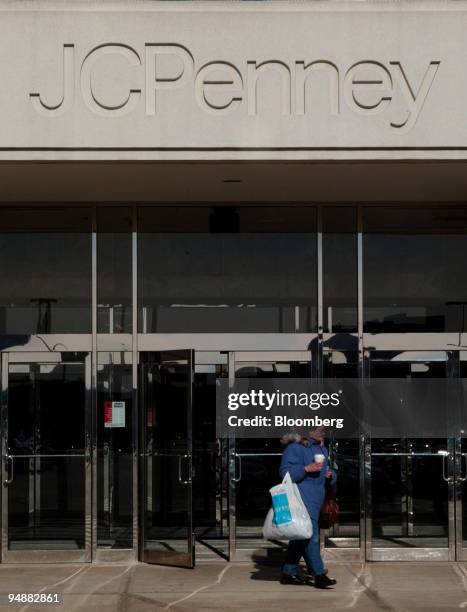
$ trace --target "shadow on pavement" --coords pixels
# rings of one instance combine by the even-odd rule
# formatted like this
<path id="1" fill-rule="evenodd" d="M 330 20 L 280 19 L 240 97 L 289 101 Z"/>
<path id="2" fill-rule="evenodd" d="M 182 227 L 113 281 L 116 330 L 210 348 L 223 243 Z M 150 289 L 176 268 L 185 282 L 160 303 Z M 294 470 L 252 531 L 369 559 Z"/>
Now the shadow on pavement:
<path id="1" fill-rule="evenodd" d="M 270 549 L 266 551 L 266 554 L 252 554 L 252 560 L 254 564 L 254 567 L 250 577 L 253 580 L 258 580 L 274 582 L 279 582 L 281 575 L 281 568 L 285 555 L 285 546 L 283 550 L 279 549 Z"/>

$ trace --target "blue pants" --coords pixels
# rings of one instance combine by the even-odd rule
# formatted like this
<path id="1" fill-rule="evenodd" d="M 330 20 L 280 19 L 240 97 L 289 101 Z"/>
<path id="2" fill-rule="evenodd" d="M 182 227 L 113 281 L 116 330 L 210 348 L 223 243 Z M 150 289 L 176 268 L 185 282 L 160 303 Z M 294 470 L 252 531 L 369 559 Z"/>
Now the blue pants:
<path id="1" fill-rule="evenodd" d="M 293 540 L 289 541 L 288 547 L 284 564 L 282 568 L 283 573 L 289 575 L 297 575 L 299 562 L 302 556 L 304 557 L 308 570 L 313 572 L 314 575 L 320 575 L 324 573 L 324 567 L 320 551 L 320 533 L 318 519 L 311 518 L 313 531 L 311 539 L 307 540 Z"/>

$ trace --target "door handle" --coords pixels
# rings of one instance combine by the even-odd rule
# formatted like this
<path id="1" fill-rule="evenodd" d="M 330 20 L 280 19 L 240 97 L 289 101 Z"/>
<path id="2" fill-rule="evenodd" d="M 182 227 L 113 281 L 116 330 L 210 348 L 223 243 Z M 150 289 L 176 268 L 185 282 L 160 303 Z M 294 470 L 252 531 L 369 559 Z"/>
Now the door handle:
<path id="1" fill-rule="evenodd" d="M 190 456 L 191 455 L 185 454 L 183 455 L 179 455 L 178 458 L 178 479 L 180 483 L 184 485 L 191 484 L 192 482 L 191 466 L 191 462 L 189 460 L 189 464 L 188 477 L 186 481 L 182 477 L 182 459 L 186 459 L 190 460 Z"/>
<path id="2" fill-rule="evenodd" d="M 447 482 L 447 483 L 451 483 L 452 481 L 452 477 L 450 477 L 446 476 L 446 459 L 449 455 L 449 453 L 447 452 L 443 452 L 442 455 L 442 474 L 443 480 Z"/>
<path id="3" fill-rule="evenodd" d="M 10 455 L 6 455 L 5 457 L 7 465 L 8 476 L 6 480 L 4 481 L 4 485 L 7 486 L 13 482 L 14 476 L 14 458 Z"/>
<path id="4" fill-rule="evenodd" d="M 233 482 L 237 483 L 241 480 L 242 476 L 242 458 L 240 454 L 236 453 L 234 453 L 234 476 L 232 479 Z M 237 477 L 236 466 L 236 462 L 238 460 L 238 475 Z"/>
<path id="5" fill-rule="evenodd" d="M 467 453 L 462 453 L 461 456 L 460 467 L 461 473 L 462 475 L 462 460 L 463 458 L 465 463 L 466 469 L 466 475 L 464 476 L 459 476 L 458 479 L 459 482 L 465 482 L 467 479 Z"/>

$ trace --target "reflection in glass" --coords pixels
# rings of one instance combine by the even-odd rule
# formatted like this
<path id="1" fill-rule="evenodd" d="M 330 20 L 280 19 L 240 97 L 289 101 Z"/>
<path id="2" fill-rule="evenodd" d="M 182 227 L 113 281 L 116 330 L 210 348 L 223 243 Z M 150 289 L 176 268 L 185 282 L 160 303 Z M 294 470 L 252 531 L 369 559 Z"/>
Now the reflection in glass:
<path id="1" fill-rule="evenodd" d="M 132 376 L 131 353 L 98 353 L 97 383 L 98 387 L 97 406 L 97 532 L 99 547 L 114 548 L 131 548 L 133 544 L 133 475 L 132 434 Z"/>
<path id="2" fill-rule="evenodd" d="M 132 249 L 131 226 L 131 210 L 124 207 L 106 207 L 97 209 L 97 265 L 98 333 L 131 333 L 132 329 Z"/>
<path id="3" fill-rule="evenodd" d="M 443 208 L 404 209 L 380 207 L 366 208 L 364 214 L 363 270 L 364 310 L 364 330 L 371 333 L 420 332 L 465 332 L 467 297 L 467 285 L 465 271 L 465 261 L 467 254 L 467 218 L 466 209 Z"/>
<path id="4" fill-rule="evenodd" d="M 91 217 L 89 209 L 36 208 L 32 209 L 3 209 L 0 221 L 0 334 L 90 333 L 91 329 Z"/>
<path id="5" fill-rule="evenodd" d="M 323 207 L 323 309 L 324 331 L 329 333 L 352 332 L 357 331 L 357 229 L 356 224 L 357 218 L 356 209 L 352 207 Z"/>
<path id="6" fill-rule="evenodd" d="M 316 254 L 315 209 L 266 206 L 249 208 L 199 207 L 141 208 L 139 212 L 138 266 L 139 330 L 144 333 L 159 332 L 303 332 L 316 330 Z"/>
<path id="7" fill-rule="evenodd" d="M 10 476 L 11 482 L 8 486 L 8 548 L 12 550 L 51 549 L 82 549 L 85 545 L 85 392 L 83 363 L 35 364 L 9 364 L 8 411 L 8 451 L 11 456 Z"/>

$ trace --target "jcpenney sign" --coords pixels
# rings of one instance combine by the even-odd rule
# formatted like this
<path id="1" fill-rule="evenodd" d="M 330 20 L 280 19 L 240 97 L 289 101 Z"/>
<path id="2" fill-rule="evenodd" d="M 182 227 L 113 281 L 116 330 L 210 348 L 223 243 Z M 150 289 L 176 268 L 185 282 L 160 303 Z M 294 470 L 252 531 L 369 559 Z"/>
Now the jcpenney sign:
<path id="1" fill-rule="evenodd" d="M 351 111 L 360 115 L 373 115 L 386 112 L 390 129 L 399 133 L 407 133 L 416 124 L 440 67 L 440 61 L 434 60 L 423 66 L 416 81 L 411 79 L 403 63 L 397 59 L 385 63 L 375 60 L 362 60 L 347 66 L 340 66 L 326 59 L 300 58 L 291 63 L 277 59 L 256 61 L 247 59 L 242 63 L 224 60 L 200 63 L 187 46 L 171 43 L 146 43 L 142 54 L 127 44 L 101 44 L 92 49 L 78 62 L 75 44 L 65 44 L 57 61 L 62 63 L 63 80 L 59 85 L 60 98 L 55 100 L 47 90 L 33 91 L 29 95 L 33 108 L 43 117 L 53 117 L 72 112 L 79 95 L 91 113 L 107 117 L 118 117 L 132 113 L 144 112 L 148 116 L 158 115 L 161 96 L 170 96 L 172 90 L 186 88 L 188 103 L 195 103 L 202 111 L 215 115 L 236 113 L 243 106 L 248 116 L 261 114 L 261 87 L 267 74 L 274 73 L 279 112 L 285 116 L 303 116 L 312 112 L 307 97 L 312 88 L 325 86 L 328 103 L 327 111 L 332 116 L 340 116 L 344 103 Z M 102 99 L 96 86 L 95 72 L 99 67 L 101 73 L 110 56 L 114 57 L 106 76 L 114 80 L 120 77 L 115 71 L 116 55 L 127 64 L 125 72 L 135 71 L 138 87 L 128 85 L 123 96 L 111 102 Z M 391 106 L 395 96 L 403 102 Z M 326 77 L 318 79 L 318 73 Z"/>

